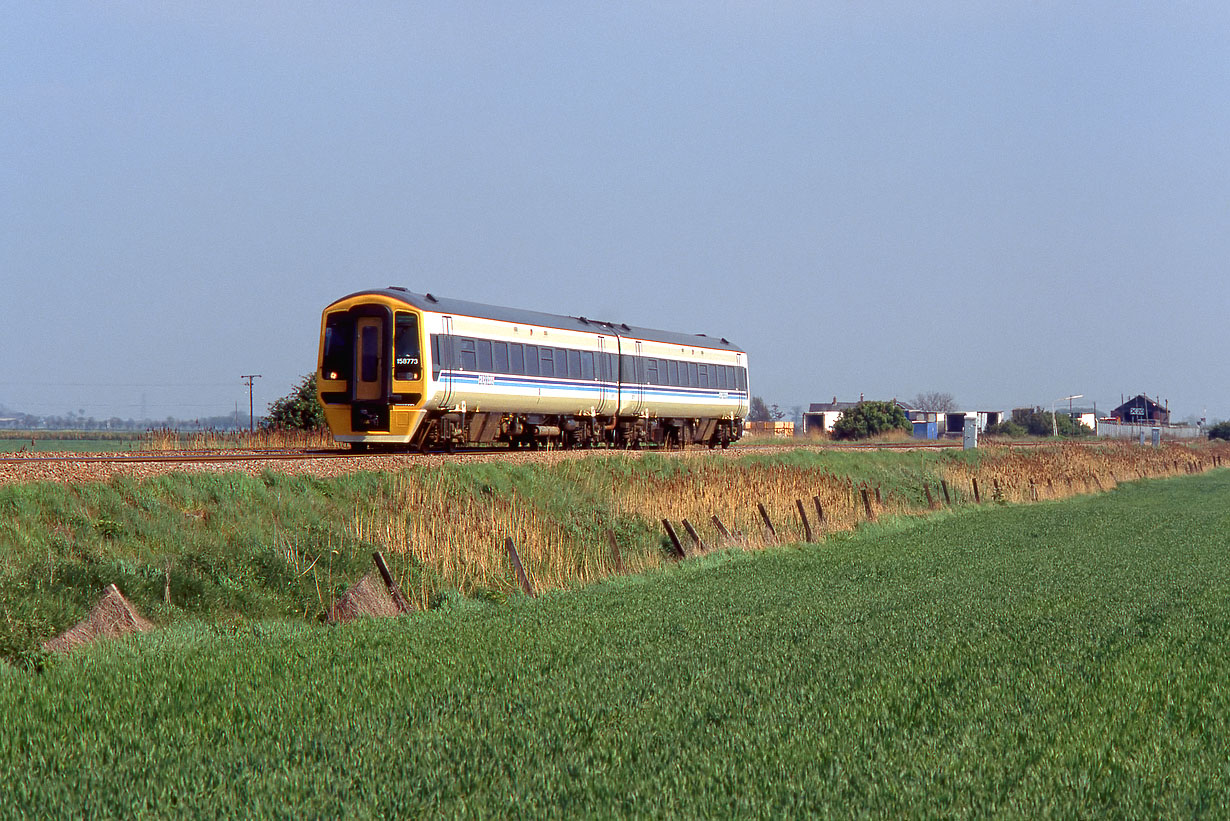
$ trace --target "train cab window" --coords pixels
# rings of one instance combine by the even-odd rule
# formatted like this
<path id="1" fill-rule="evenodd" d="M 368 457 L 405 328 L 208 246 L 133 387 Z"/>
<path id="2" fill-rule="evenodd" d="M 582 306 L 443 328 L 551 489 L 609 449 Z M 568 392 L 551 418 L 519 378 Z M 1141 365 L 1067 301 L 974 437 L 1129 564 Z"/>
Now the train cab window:
<path id="1" fill-rule="evenodd" d="M 464 338 L 460 337 L 455 339 L 455 344 L 458 356 L 458 360 L 457 365 L 460 370 L 477 371 L 477 357 L 475 340 L 471 338 Z"/>
<path id="2" fill-rule="evenodd" d="M 554 348 L 543 346 L 539 348 L 539 365 L 540 375 L 550 377 L 556 375 L 554 362 L 555 354 Z"/>
<path id="3" fill-rule="evenodd" d="M 569 376 L 574 379 L 583 377 L 581 352 L 577 350 L 569 350 L 567 353 L 568 357 L 569 371 Z"/>
<path id="4" fill-rule="evenodd" d="M 421 378 L 421 356 L 418 317 L 414 314 L 398 312 L 395 317 L 395 329 L 394 378 L 400 380 L 417 380 Z"/>
<path id="5" fill-rule="evenodd" d="M 581 378 L 591 380 L 595 379 L 594 352 L 581 352 L 580 366 L 581 364 Z"/>
<path id="6" fill-rule="evenodd" d="M 493 366 L 493 357 L 492 342 L 489 340 L 477 340 L 477 360 L 478 370 L 485 373 L 491 373 Z"/>
<path id="7" fill-rule="evenodd" d="M 524 346 L 520 343 L 509 343 L 509 372 L 515 374 L 522 375 L 526 374 L 525 367 Z"/>
<path id="8" fill-rule="evenodd" d="M 323 378 L 340 379 L 349 379 L 352 371 L 354 336 L 353 320 L 344 314 L 331 314 L 326 320 L 322 374 Z"/>
<path id="9" fill-rule="evenodd" d="M 505 342 L 493 342 L 493 368 L 494 372 L 504 374 L 509 373 L 509 344 Z"/>

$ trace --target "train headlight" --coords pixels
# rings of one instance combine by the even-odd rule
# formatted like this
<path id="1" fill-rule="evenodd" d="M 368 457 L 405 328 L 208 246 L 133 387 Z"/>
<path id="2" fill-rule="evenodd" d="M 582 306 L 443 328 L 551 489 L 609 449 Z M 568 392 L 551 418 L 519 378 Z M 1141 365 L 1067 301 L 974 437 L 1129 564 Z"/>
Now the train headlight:
<path id="1" fill-rule="evenodd" d="M 338 378 L 338 373 L 336 372 L 329 372 L 328 377 L 328 379 L 333 380 L 339 379 Z"/>

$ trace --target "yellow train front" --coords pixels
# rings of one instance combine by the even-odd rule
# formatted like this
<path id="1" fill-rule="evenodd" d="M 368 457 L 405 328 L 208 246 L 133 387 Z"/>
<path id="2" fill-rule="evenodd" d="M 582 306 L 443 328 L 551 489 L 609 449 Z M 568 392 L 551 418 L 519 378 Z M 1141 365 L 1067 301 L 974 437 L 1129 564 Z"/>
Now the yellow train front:
<path id="1" fill-rule="evenodd" d="M 746 353 L 725 339 L 632 327 L 627 325 L 435 297 L 392 287 L 353 294 L 332 303 L 323 311 L 317 376 L 319 396 L 333 437 L 360 451 L 372 446 L 430 449 L 501 442 L 516 448 L 550 444 L 562 447 L 708 444 L 722 447 L 739 438 L 749 403 Z"/>

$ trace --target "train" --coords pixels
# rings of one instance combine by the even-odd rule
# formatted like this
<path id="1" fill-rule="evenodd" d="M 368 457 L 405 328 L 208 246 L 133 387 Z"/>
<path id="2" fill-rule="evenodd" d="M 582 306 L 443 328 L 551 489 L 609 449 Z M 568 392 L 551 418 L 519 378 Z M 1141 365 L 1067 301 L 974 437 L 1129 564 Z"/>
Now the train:
<path id="1" fill-rule="evenodd" d="M 328 305 L 322 312 L 316 390 L 333 438 L 355 450 L 452 450 L 460 447 L 505 445 L 510 448 L 643 447 L 681 448 L 693 444 L 724 448 L 741 437 L 750 399 L 746 352 L 725 338 L 640 328 L 621 323 L 475 303 L 392 286 L 349 294 Z"/>

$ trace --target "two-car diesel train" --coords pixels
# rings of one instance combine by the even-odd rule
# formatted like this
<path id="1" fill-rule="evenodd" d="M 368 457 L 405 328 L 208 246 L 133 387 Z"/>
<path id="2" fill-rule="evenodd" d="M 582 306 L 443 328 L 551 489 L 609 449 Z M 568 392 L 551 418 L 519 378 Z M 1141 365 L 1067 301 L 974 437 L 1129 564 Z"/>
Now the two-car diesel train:
<path id="1" fill-rule="evenodd" d="M 705 444 L 724 447 L 740 437 L 749 404 L 747 354 L 726 339 L 646 329 L 588 319 L 480 304 L 391 288 L 352 293 L 323 310 L 317 379 L 318 395 L 334 438 L 358 451 L 378 446 L 438 450 L 458 446 L 501 442 L 513 447 L 565 447 Z"/>

